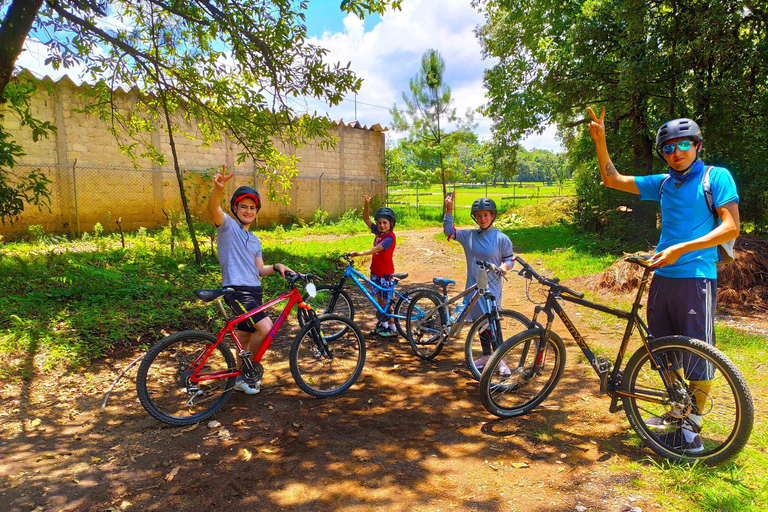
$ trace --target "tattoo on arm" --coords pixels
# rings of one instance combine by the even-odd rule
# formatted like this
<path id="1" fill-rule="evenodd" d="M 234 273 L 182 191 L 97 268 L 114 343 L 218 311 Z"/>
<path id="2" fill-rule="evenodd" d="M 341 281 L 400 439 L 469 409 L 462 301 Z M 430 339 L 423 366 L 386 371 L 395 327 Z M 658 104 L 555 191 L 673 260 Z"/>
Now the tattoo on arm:
<path id="1" fill-rule="evenodd" d="M 606 166 L 606 175 L 612 177 L 617 175 L 617 173 L 616 169 L 613 164 L 610 161 Z"/>

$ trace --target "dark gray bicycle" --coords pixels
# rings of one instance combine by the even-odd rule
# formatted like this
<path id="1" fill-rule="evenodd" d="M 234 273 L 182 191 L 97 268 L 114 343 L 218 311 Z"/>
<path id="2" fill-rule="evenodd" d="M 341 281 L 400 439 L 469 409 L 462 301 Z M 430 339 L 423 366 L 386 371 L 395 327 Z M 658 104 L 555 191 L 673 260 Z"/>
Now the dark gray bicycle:
<path id="1" fill-rule="evenodd" d="M 611 397 L 610 412 L 618 412 L 621 404 L 630 423 L 645 444 L 658 454 L 671 460 L 704 462 L 712 465 L 727 460 L 742 450 L 750 435 L 754 419 L 754 406 L 750 391 L 738 369 L 721 351 L 702 341 L 683 336 L 653 337 L 638 313 L 642 296 L 652 271 L 649 258 L 633 256 L 625 260 L 645 268 L 631 311 L 624 311 L 585 300 L 582 294 L 562 285 L 557 278 L 545 279 L 519 257 L 516 261 L 523 266 L 519 273 L 530 282 L 535 279 L 548 290 L 546 302 L 536 307 L 533 319 L 536 327 L 511 337 L 496 350 L 482 373 L 480 388 L 482 403 L 489 412 L 500 417 L 511 417 L 526 414 L 543 402 L 553 390 L 563 374 L 566 353 L 563 341 L 552 329 L 555 315 L 560 318 L 600 379 L 600 391 Z M 560 301 L 572 303 L 625 319 L 627 324 L 615 362 L 593 352 L 566 313 Z M 643 345 L 621 366 L 630 337 L 636 327 Z M 540 312 L 546 317 L 546 326 L 536 321 Z M 512 370 L 503 376 L 498 370 L 501 365 Z"/>
<path id="2" fill-rule="evenodd" d="M 442 297 L 436 296 L 433 292 L 427 293 L 418 292 L 411 295 L 405 317 L 407 338 L 414 353 L 422 359 L 429 360 L 437 356 L 449 340 L 458 336 L 465 324 L 468 314 L 476 304 L 483 300 L 485 313 L 473 322 L 465 342 L 465 358 L 468 369 L 475 379 L 479 379 L 485 362 L 489 359 L 488 354 L 500 346 L 505 339 L 532 326 L 531 320 L 521 313 L 508 309 L 500 309 L 493 294 L 488 290 L 489 279 L 502 279 L 503 274 L 493 263 L 478 261 L 477 283 L 451 298 L 448 297 L 447 287 L 456 281 L 435 277 L 432 282 L 442 290 Z M 504 373 L 508 370 L 501 368 Z M 450 306 L 454 306 L 453 313 Z"/>

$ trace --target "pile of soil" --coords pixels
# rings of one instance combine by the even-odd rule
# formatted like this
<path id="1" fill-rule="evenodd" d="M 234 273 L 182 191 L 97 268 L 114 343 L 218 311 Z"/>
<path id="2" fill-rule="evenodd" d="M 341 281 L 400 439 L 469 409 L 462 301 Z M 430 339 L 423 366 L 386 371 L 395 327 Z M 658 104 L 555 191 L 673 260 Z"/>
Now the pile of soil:
<path id="1" fill-rule="evenodd" d="M 718 306 L 732 313 L 740 313 L 745 314 L 768 311 L 768 241 L 754 236 L 742 236 L 737 239 L 734 250 L 736 261 L 718 267 Z M 604 291 L 612 293 L 630 292 L 636 290 L 643 272 L 640 267 L 620 259 L 602 273 L 584 278 L 583 284 L 597 291 Z"/>
<path id="2" fill-rule="evenodd" d="M 735 262 L 721 266 L 718 270 L 718 304 L 735 312 L 768 311 L 768 241 L 754 236 L 742 236 L 737 239 L 734 252 L 735 256 Z"/>

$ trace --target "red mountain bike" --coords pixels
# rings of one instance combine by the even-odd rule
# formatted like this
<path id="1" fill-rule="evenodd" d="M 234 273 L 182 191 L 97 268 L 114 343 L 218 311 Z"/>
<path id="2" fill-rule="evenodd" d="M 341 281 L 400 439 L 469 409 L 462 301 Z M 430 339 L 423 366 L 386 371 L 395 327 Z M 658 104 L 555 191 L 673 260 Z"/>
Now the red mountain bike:
<path id="1" fill-rule="evenodd" d="M 140 364 L 136 380 L 137 392 L 142 405 L 155 419 L 174 425 L 186 425 L 202 421 L 213 415 L 228 399 L 239 375 L 252 386 L 261 378 L 263 371 L 260 361 L 293 308 L 298 305 L 297 314 L 303 327 L 293 342 L 290 352 L 290 371 L 295 381 L 304 392 L 316 397 L 326 397 L 338 395 L 353 385 L 362 372 L 366 355 L 364 339 L 357 325 L 349 319 L 338 315 L 317 315 L 310 305 L 304 302 L 296 282 L 303 281 L 310 296 L 315 292 L 312 274 L 285 274 L 291 290 L 250 312 L 227 320 L 226 325 L 215 335 L 202 331 L 184 331 L 168 336 L 151 347 Z M 237 324 L 285 300 L 287 303 L 255 356 L 245 351 L 235 332 Z M 208 303 L 235 291 L 230 288 L 214 290 L 196 290 L 195 296 Z M 224 339 L 229 335 L 237 347 L 238 355 L 241 359 L 241 369 L 237 368 L 235 357 Z"/>

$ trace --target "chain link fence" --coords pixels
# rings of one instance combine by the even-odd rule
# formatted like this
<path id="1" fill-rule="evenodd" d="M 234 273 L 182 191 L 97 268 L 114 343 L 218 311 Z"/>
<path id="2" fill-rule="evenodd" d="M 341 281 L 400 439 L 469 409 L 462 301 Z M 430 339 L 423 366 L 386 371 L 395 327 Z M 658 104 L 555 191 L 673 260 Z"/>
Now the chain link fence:
<path id="1" fill-rule="evenodd" d="M 508 183 L 454 183 L 445 184 L 449 193 L 460 189 L 462 194 L 470 194 L 477 197 L 487 197 L 492 199 L 500 205 L 502 201 L 512 207 L 524 203 L 535 203 L 555 197 L 573 196 L 576 192 L 573 184 L 512 182 Z M 387 191 L 388 205 L 403 205 L 417 210 L 422 207 L 443 207 L 443 199 L 442 188 L 440 184 L 425 185 L 414 182 L 388 183 Z M 459 204 L 456 206 L 469 208 L 469 205 Z"/>
<path id="2" fill-rule="evenodd" d="M 80 233 L 91 230 L 98 223 L 108 230 L 116 230 L 118 220 L 126 231 L 142 227 L 157 228 L 167 224 L 169 216 L 178 215 L 183 211 L 176 173 L 171 169 L 142 169 L 107 167 L 22 165 L 17 166 L 22 171 L 39 168 L 49 179 L 50 201 L 48 206 L 37 207 L 28 205 L 18 219 L 0 226 L 0 233 L 25 233 L 30 225 L 41 225 L 46 232 Z M 328 213 L 329 218 L 335 218 L 349 210 L 363 206 L 363 195 L 372 190 L 379 193 L 384 193 L 384 183 L 370 178 L 341 178 L 337 176 L 297 176 L 291 180 L 291 189 L 284 193 L 290 201 L 286 204 L 268 199 L 266 182 L 257 171 L 235 170 L 236 177 L 227 183 L 224 196 L 226 212 L 229 197 L 237 187 L 244 185 L 254 186 L 262 196 L 263 206 L 257 218 L 257 226 L 294 223 L 299 219 L 312 220 L 318 210 Z M 213 173 L 211 169 L 188 169 L 183 172 L 183 181 L 190 210 L 195 216 L 207 218 L 206 205 L 211 190 Z"/>

